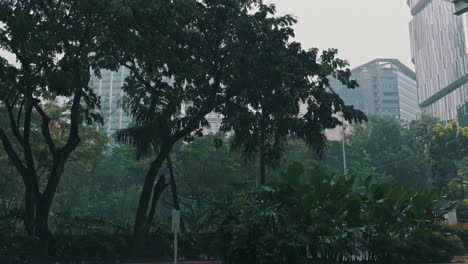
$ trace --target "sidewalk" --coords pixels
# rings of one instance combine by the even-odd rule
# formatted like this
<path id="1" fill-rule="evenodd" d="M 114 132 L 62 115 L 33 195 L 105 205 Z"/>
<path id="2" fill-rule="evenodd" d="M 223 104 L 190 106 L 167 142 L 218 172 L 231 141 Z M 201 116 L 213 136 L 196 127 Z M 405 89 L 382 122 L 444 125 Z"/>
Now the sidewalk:
<path id="1" fill-rule="evenodd" d="M 223 264 L 223 262 L 221 261 L 179 261 L 176 263 L 185 264 Z M 174 264 L 174 262 L 132 262 L 130 263 L 125 263 L 128 264 Z"/>
<path id="2" fill-rule="evenodd" d="M 454 260 L 450 263 L 437 263 L 440 264 L 445 264 L 460 263 L 468 263 L 468 256 L 458 256 L 454 257 Z M 432 264 L 437 264 L 435 263 L 434 263 Z"/>

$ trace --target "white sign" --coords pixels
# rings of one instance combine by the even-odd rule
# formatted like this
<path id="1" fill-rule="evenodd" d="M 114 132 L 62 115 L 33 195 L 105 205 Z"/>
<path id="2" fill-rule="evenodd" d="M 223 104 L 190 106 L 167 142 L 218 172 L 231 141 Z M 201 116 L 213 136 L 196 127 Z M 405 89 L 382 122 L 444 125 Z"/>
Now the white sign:
<path id="1" fill-rule="evenodd" d="M 447 220 L 447 224 L 450 225 L 456 225 L 458 222 L 457 218 L 457 214 L 456 210 L 453 210 L 449 212 L 445 215 L 445 217 Z"/>
<path id="2" fill-rule="evenodd" d="M 172 232 L 177 233 L 179 233 L 180 229 L 180 211 L 178 210 L 172 210 Z"/>

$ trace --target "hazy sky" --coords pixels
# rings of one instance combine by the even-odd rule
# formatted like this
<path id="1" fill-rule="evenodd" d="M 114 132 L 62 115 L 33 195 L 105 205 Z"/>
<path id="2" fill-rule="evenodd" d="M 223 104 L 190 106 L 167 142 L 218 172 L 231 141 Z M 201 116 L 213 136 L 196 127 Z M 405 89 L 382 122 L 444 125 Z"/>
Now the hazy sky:
<path id="1" fill-rule="evenodd" d="M 267 2 L 276 3 L 278 14 L 293 14 L 299 21 L 296 27 L 296 40 L 302 43 L 304 48 L 316 47 L 321 49 L 334 48 L 339 49 L 339 57 L 348 60 L 353 68 L 376 58 L 397 58 L 410 67 L 415 68 L 411 61 L 409 35 L 409 23 L 411 15 L 405 0 L 267 0 Z"/>
<path id="2" fill-rule="evenodd" d="M 280 14 L 293 14 L 299 21 L 296 27 L 296 40 L 302 43 L 304 48 L 316 47 L 321 49 L 334 48 L 339 49 L 339 57 L 348 60 L 353 68 L 376 58 L 397 58 L 410 67 L 414 68 L 410 58 L 410 48 L 408 24 L 411 19 L 410 11 L 406 4 L 406 0 L 265 0 L 271 3 L 275 3 Z M 5 53 L 0 51 L 0 55 L 5 56 Z"/>

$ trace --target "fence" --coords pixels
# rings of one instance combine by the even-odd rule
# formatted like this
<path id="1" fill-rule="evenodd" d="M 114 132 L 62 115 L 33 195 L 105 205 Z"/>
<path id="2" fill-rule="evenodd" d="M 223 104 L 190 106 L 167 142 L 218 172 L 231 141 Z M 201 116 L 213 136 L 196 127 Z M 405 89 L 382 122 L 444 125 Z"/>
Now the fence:
<path id="1" fill-rule="evenodd" d="M 445 225 L 449 224 L 448 221 L 447 216 L 448 212 L 447 211 L 443 211 L 441 212 L 433 212 L 434 219 L 434 223 L 438 225 Z M 457 212 L 456 215 L 457 224 L 456 225 L 460 226 L 464 226 L 468 227 L 468 212 Z"/>

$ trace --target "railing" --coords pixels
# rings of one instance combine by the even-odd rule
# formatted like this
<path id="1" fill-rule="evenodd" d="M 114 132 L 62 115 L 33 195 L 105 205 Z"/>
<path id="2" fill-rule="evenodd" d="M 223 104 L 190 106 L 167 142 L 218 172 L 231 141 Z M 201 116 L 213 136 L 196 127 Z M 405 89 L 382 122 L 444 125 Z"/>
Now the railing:
<path id="1" fill-rule="evenodd" d="M 440 225 L 447 224 L 448 222 L 447 218 L 444 216 L 448 213 L 446 212 L 435 212 L 433 213 L 434 217 L 434 223 Z"/>
<path id="2" fill-rule="evenodd" d="M 447 219 L 446 216 L 448 212 L 444 211 L 442 212 L 433 212 L 434 219 L 434 223 L 438 225 L 445 225 L 449 224 Z M 456 225 L 460 226 L 464 226 L 468 227 L 468 212 L 457 212 L 457 223 Z"/>
<path id="3" fill-rule="evenodd" d="M 464 212 L 462 213 L 457 213 L 457 221 L 459 225 L 464 225 L 468 226 L 468 212 Z"/>

